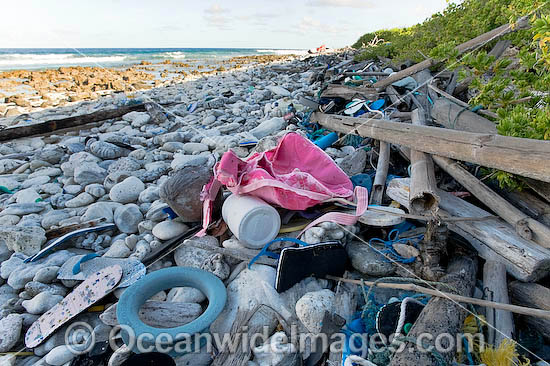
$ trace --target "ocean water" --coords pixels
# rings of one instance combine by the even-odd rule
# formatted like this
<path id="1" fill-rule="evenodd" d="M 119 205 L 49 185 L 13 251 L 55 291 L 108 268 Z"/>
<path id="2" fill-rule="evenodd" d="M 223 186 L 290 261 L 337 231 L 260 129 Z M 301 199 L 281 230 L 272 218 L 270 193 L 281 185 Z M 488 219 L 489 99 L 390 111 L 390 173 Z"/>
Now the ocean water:
<path id="1" fill-rule="evenodd" d="M 36 70 L 66 66 L 87 66 L 116 67 L 132 65 L 142 61 L 159 62 L 169 59 L 176 61 L 206 61 L 221 60 L 239 56 L 278 54 L 306 54 L 305 50 L 271 49 L 201 48 L 83 48 L 79 49 L 65 48 L 0 48 L 0 71 L 21 69 Z"/>

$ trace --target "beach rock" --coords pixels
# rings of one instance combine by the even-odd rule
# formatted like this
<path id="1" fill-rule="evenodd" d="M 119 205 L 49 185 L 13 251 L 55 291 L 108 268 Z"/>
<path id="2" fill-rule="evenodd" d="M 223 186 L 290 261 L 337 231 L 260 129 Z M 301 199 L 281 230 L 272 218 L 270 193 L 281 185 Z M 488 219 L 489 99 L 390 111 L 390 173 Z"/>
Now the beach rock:
<path id="1" fill-rule="evenodd" d="M 141 320 L 148 325 L 159 328 L 171 328 L 187 324 L 199 317 L 202 312 L 202 308 L 199 304 L 195 303 L 172 302 L 160 301 L 146 301 L 139 310 L 139 315 Z M 105 324 L 111 326 L 115 326 L 119 324 L 116 316 L 116 303 L 105 310 L 100 316 L 101 321 Z"/>
<path id="2" fill-rule="evenodd" d="M 202 249 L 189 246 L 186 246 L 184 241 L 184 244 L 177 248 L 174 252 L 174 257 L 176 265 L 184 267 L 188 267 L 201 268 L 204 262 L 208 260 L 210 256 L 214 254 L 213 252 Z M 194 240 L 200 240 L 205 238 L 191 239 Z"/>
<path id="3" fill-rule="evenodd" d="M 326 289 L 318 291 L 306 293 L 305 295 L 300 298 L 296 304 L 296 313 L 299 319 L 310 332 L 314 334 L 320 334 L 323 325 L 322 323 L 325 311 L 331 312 L 334 304 L 335 294 L 331 291 Z"/>
<path id="4" fill-rule="evenodd" d="M 85 187 L 85 192 L 91 195 L 96 198 L 100 198 L 104 196 L 106 192 L 105 188 L 100 184 L 90 184 Z"/>
<path id="5" fill-rule="evenodd" d="M 143 220 L 143 216 L 138 206 L 134 204 L 128 204 L 117 208 L 114 213 L 114 222 L 117 226 L 119 230 L 125 233 L 130 234 L 134 233 L 138 231 L 138 224 Z"/>
<path id="6" fill-rule="evenodd" d="M 222 254 L 217 253 L 209 256 L 201 265 L 201 269 L 208 271 L 212 273 L 222 280 L 224 280 L 228 278 L 231 272 L 230 266 L 225 262 Z"/>
<path id="7" fill-rule="evenodd" d="M 59 266 L 46 266 L 48 267 L 41 268 L 36 274 L 33 278 L 33 281 L 42 282 L 40 283 L 48 284 L 52 282 L 57 279 L 57 275 L 60 268 Z"/>
<path id="8" fill-rule="evenodd" d="M 49 310 L 63 299 L 64 297 L 59 295 L 55 295 L 49 292 L 42 292 L 34 297 L 33 299 L 23 301 L 22 305 L 28 313 L 33 314 L 39 315 L 44 313 Z"/>
<path id="9" fill-rule="evenodd" d="M 63 188 L 66 193 L 76 195 L 82 192 L 82 186 L 78 185 L 68 185 Z"/>
<path id="10" fill-rule="evenodd" d="M 145 189 L 145 185 L 143 183 L 139 178 L 131 176 L 125 179 L 121 182 L 113 186 L 109 194 L 109 196 L 113 201 L 123 203 L 128 203 L 135 202 L 138 198 L 140 193 Z"/>
<path id="11" fill-rule="evenodd" d="M 60 222 L 73 216 L 75 216 L 70 211 L 66 210 L 53 210 L 48 212 L 43 216 L 41 221 L 41 225 L 44 229 L 48 230 L 54 226 L 57 226 Z"/>
<path id="12" fill-rule="evenodd" d="M 174 358 L 176 366 L 207 366 L 211 365 L 213 360 L 212 356 L 209 352 L 207 347 L 202 347 L 199 352 L 193 352 Z"/>
<path id="13" fill-rule="evenodd" d="M 291 93 L 289 91 L 282 87 L 278 86 L 267 86 L 269 87 L 265 87 L 274 94 L 278 96 L 286 97 L 290 97 Z"/>
<path id="14" fill-rule="evenodd" d="M 207 145 L 202 143 L 198 143 L 190 142 L 183 145 L 181 150 L 186 154 L 197 154 L 201 152 L 207 151 L 209 150 Z"/>
<path id="15" fill-rule="evenodd" d="M 5 352 L 12 351 L 12 349 L 17 343 L 19 339 L 21 333 L 22 327 L 22 319 L 21 315 L 17 314 L 11 314 L 0 320 L 0 352 Z"/>
<path id="16" fill-rule="evenodd" d="M 122 346 L 115 351 L 111 356 L 109 359 L 107 366 L 120 366 L 124 364 L 130 357 L 133 353 L 131 348 L 130 348 L 124 344 L 122 344 Z"/>
<path id="17" fill-rule="evenodd" d="M 205 165 L 197 167 L 186 167 L 178 170 L 167 180 L 160 186 L 159 194 L 163 201 L 167 203 L 179 216 L 181 222 L 197 222 L 201 220 L 202 216 L 202 204 L 200 197 L 203 186 L 208 183 L 212 175 L 211 169 Z"/>
<path id="18" fill-rule="evenodd" d="M 0 216 L 0 227 L 5 226 L 11 226 L 15 225 L 20 221 L 20 217 L 16 215 L 3 215 L 5 216 Z"/>
<path id="19" fill-rule="evenodd" d="M 65 150 L 60 146 L 56 146 L 58 145 L 52 147 L 43 149 L 35 156 L 36 158 L 47 162 L 51 164 L 58 164 L 65 155 Z"/>
<path id="20" fill-rule="evenodd" d="M 264 121 L 250 131 L 250 132 L 255 138 L 260 139 L 273 134 L 286 128 L 287 122 L 283 118 L 277 117 L 272 118 L 272 119 Z"/>
<path id="21" fill-rule="evenodd" d="M 56 347 L 49 352 L 45 357 L 45 361 L 50 365 L 55 366 L 61 366 L 67 364 L 78 355 L 70 348 L 66 345 L 62 345 L 57 347 Z"/>
<path id="22" fill-rule="evenodd" d="M 153 186 L 146 188 L 145 190 L 140 193 L 138 200 L 142 203 L 147 203 L 152 202 L 159 199 L 160 198 L 159 191 L 159 187 Z"/>
<path id="23" fill-rule="evenodd" d="M 9 250 L 23 253 L 29 256 L 33 255 L 39 252 L 42 246 L 46 241 L 45 230 L 40 227 L 4 227 L 0 227 L 0 244 L 4 243 Z"/>
<path id="24" fill-rule="evenodd" d="M 74 179 L 78 184 L 83 185 L 87 185 L 95 183 L 102 183 L 107 175 L 107 171 L 99 166 L 97 163 L 91 162 L 84 162 L 75 166 L 74 171 Z"/>
<path id="25" fill-rule="evenodd" d="M 122 206 L 121 204 L 113 202 L 96 202 L 89 206 L 84 214 L 81 218 L 82 222 L 88 221 L 96 219 L 104 218 L 106 222 L 111 223 L 114 221 L 114 210 Z"/>
<path id="26" fill-rule="evenodd" d="M 40 195 L 37 193 L 34 187 L 32 187 L 17 192 L 15 196 L 16 197 L 16 201 L 18 204 L 27 203 L 34 203 L 38 202 L 36 201 L 41 199 Z"/>
<path id="27" fill-rule="evenodd" d="M 171 167 L 174 171 L 188 167 L 196 167 L 206 165 L 208 161 L 208 157 L 203 155 L 187 155 L 176 153 L 172 162 L 171 163 Z"/>
<path id="28" fill-rule="evenodd" d="M 130 248 L 128 248 L 128 247 L 123 240 L 116 240 L 110 247 L 107 252 L 103 255 L 104 257 L 115 258 L 126 258 L 130 256 L 131 252 Z"/>
<path id="29" fill-rule="evenodd" d="M 109 160 L 118 158 L 124 155 L 124 149 L 117 146 L 108 142 L 102 141 L 95 141 L 89 145 L 89 149 L 92 154 L 99 158 Z"/>
<path id="30" fill-rule="evenodd" d="M 111 164 L 107 169 L 108 173 L 123 172 L 134 172 L 142 168 L 142 163 L 136 159 L 129 157 L 118 159 Z"/>
<path id="31" fill-rule="evenodd" d="M 30 187 L 37 186 L 48 183 L 50 181 L 50 177 L 48 176 L 42 175 L 44 176 L 37 176 L 33 178 L 30 178 L 26 180 L 22 183 L 20 187 L 21 189 L 25 189 Z"/>
<path id="32" fill-rule="evenodd" d="M 359 174 L 363 172 L 366 166 L 367 160 L 367 152 L 363 149 L 358 149 L 352 154 L 347 156 L 341 161 L 339 165 L 342 170 L 350 177 Z"/>
<path id="33" fill-rule="evenodd" d="M 13 215 L 22 216 L 40 212 L 44 210 L 45 206 L 43 203 L 18 203 L 14 204 L 10 204 L 7 208 L 0 212 L 0 216 L 9 215 Z"/>
<path id="34" fill-rule="evenodd" d="M 29 174 L 28 178 L 31 179 L 36 177 L 43 176 L 53 177 L 58 176 L 62 174 L 62 170 L 58 168 L 52 167 L 47 167 L 38 170 L 30 174 Z"/>
<path id="35" fill-rule="evenodd" d="M 205 295 L 198 289 L 191 287 L 179 287 L 177 288 L 173 288 L 168 292 L 166 301 L 171 302 L 196 303 L 200 303 L 206 300 Z"/>
<path id="36" fill-rule="evenodd" d="M 74 198 L 66 202 L 65 203 L 65 207 L 72 208 L 87 206 L 88 205 L 95 201 L 94 197 L 91 195 L 85 192 L 83 192 Z"/>
<path id="37" fill-rule="evenodd" d="M 53 208 L 61 209 L 65 208 L 65 203 L 70 200 L 74 198 L 74 195 L 66 194 L 59 193 L 52 196 L 51 196 L 49 200 Z"/>
<path id="38" fill-rule="evenodd" d="M 367 244 L 360 242 L 353 241 L 346 246 L 346 250 L 350 259 L 352 266 L 361 273 L 370 276 L 375 276 L 380 277 L 389 276 L 395 272 L 395 265 L 392 263 L 387 261 L 385 257 Z"/>
<path id="39" fill-rule="evenodd" d="M 151 233 L 157 238 L 161 240 L 168 240 L 176 237 L 186 232 L 189 228 L 188 226 L 182 223 L 175 221 L 167 220 L 156 224 Z"/>
<path id="40" fill-rule="evenodd" d="M 15 289 L 11 288 L 12 287 L 6 284 L 5 284 L 1 286 L 0 287 L 0 304 L 2 304 L 6 303 L 10 300 L 18 297 L 18 295 Z"/>

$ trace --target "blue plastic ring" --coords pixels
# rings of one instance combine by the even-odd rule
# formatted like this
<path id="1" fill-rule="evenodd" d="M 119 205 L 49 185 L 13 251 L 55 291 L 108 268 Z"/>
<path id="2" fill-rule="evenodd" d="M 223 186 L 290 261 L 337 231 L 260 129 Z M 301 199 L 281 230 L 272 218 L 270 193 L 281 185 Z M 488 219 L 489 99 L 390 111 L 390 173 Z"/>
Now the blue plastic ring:
<path id="1" fill-rule="evenodd" d="M 147 348 L 147 352 L 157 352 L 166 353 L 174 357 L 194 351 L 195 344 L 191 341 L 192 347 L 184 352 L 178 352 L 173 346 L 179 341 L 184 341 L 182 337 L 175 337 L 184 335 L 191 336 L 204 332 L 217 318 L 224 309 L 227 298 L 226 288 L 221 280 L 211 273 L 200 269 L 188 267 L 173 267 L 156 271 L 147 275 L 124 291 L 117 305 L 117 316 L 120 326 L 128 326 L 133 332 L 135 337 L 132 341 L 127 331 L 121 330 L 121 335 L 125 344 L 132 347 L 133 352 L 140 353 L 137 340 L 142 334 L 148 334 L 147 338 L 143 336 L 141 344 L 143 349 Z M 182 326 L 173 328 L 156 328 L 143 323 L 139 317 L 139 309 L 149 298 L 161 291 L 176 287 L 193 287 L 198 289 L 208 298 L 209 304 L 206 310 L 195 320 Z M 164 340 L 158 335 L 168 333 L 175 342 L 155 344 L 155 340 Z"/>

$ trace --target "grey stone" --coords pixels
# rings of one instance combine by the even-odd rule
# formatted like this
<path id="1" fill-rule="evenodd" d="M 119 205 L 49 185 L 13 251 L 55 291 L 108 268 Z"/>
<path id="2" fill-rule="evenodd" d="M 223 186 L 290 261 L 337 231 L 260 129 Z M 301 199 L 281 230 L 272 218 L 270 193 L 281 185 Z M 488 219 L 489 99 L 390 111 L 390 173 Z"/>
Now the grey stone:
<path id="1" fill-rule="evenodd" d="M 138 206 L 134 204 L 127 204 L 127 205 L 117 208 L 114 213 L 114 221 L 117 226 L 119 230 L 125 233 L 130 234 L 134 233 L 138 231 L 138 224 L 143 220 L 143 216 Z"/>
<path id="2" fill-rule="evenodd" d="M 49 292 L 42 292 L 34 297 L 33 299 L 23 301 L 22 305 L 28 313 L 33 314 L 39 315 L 44 313 L 49 310 L 63 299 L 64 297 L 59 295 L 55 295 Z"/>
<path id="3" fill-rule="evenodd" d="M 138 178 L 132 176 L 127 178 L 121 182 L 113 186 L 109 194 L 109 196 L 113 201 L 123 203 L 129 203 L 134 202 L 138 199 L 139 195 L 145 188 L 145 186 L 142 181 Z"/>
<path id="4" fill-rule="evenodd" d="M 260 139 L 267 136 L 272 135 L 286 128 L 287 124 L 287 121 L 280 117 L 275 117 L 271 119 L 264 121 L 254 128 L 250 132 L 255 138 Z"/>
<path id="5" fill-rule="evenodd" d="M 107 171 L 99 166 L 97 163 L 91 162 L 85 162 L 75 166 L 74 171 L 74 179 L 78 184 L 83 185 L 87 185 L 95 183 L 102 183 L 107 175 Z"/>
<path id="6" fill-rule="evenodd" d="M 66 364 L 73 360 L 77 355 L 71 348 L 66 345 L 61 345 L 56 347 L 49 352 L 45 357 L 45 361 L 50 365 L 55 366 L 61 366 Z"/>
<path id="7" fill-rule="evenodd" d="M 42 282 L 40 283 L 48 284 L 52 282 L 57 278 L 57 274 L 60 268 L 61 267 L 55 266 L 49 266 L 43 268 L 39 270 L 33 278 L 33 281 Z"/>
<path id="8" fill-rule="evenodd" d="M 302 297 L 300 298 L 296 304 L 296 313 L 299 319 L 310 332 L 314 334 L 320 334 L 323 325 L 322 322 L 324 317 L 325 311 L 331 312 L 332 310 L 335 298 L 335 294 L 331 291 L 327 289 L 307 293 Z"/>
<path id="9" fill-rule="evenodd" d="M 155 237 L 161 240 L 168 240 L 176 237 L 186 232 L 189 228 L 188 226 L 182 223 L 175 221 L 170 220 L 166 220 L 157 224 L 153 229 L 152 232 Z"/>
<path id="10" fill-rule="evenodd" d="M 364 171 L 367 161 L 367 152 L 363 149 L 358 149 L 352 154 L 347 156 L 341 161 L 339 165 L 342 170 L 349 176 L 353 176 L 359 174 L 360 174 Z"/>
<path id="11" fill-rule="evenodd" d="M 93 196 L 88 193 L 84 192 L 83 192 L 79 194 L 79 195 L 72 199 L 65 202 L 65 207 L 72 208 L 81 207 L 86 206 L 90 204 L 95 200 Z"/>
<path id="12" fill-rule="evenodd" d="M 200 303 L 207 299 L 205 296 L 199 289 L 191 287 L 179 287 L 177 288 L 173 288 L 168 292 L 167 297 L 167 301 L 172 302 L 197 303 Z"/>
<path id="13" fill-rule="evenodd" d="M 21 333 L 22 327 L 22 317 L 18 314 L 11 314 L 6 317 L 0 320 L 0 352 L 5 352 L 12 351 L 12 347 L 14 347 L 18 341 Z"/>
<path id="14" fill-rule="evenodd" d="M 353 267 L 360 272 L 366 275 L 373 276 L 388 276 L 394 273 L 395 269 L 395 265 L 392 263 L 387 261 L 385 257 L 367 244 L 360 242 L 351 242 L 346 246 L 346 250 L 351 261 Z"/>
<path id="15" fill-rule="evenodd" d="M 139 315 L 141 320 L 148 325 L 159 328 L 171 328 L 187 324 L 196 319 L 202 312 L 202 307 L 196 303 L 170 302 L 153 300 L 145 302 L 139 310 Z M 116 303 L 105 310 L 100 316 L 101 321 L 105 324 L 111 326 L 115 326 L 119 324 L 116 316 Z"/>
<path id="16" fill-rule="evenodd" d="M 39 252 L 42 246 L 46 241 L 45 230 L 40 227 L 0 227 L 0 244 L 4 243 L 9 250 L 23 253 L 30 256 Z"/>

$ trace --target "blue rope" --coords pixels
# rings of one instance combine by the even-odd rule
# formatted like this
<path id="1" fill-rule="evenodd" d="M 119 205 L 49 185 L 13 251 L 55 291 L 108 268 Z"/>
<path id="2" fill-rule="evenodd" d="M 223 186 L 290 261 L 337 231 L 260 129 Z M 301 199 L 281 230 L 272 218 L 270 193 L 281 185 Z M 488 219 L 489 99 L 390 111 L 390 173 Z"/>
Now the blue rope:
<path id="1" fill-rule="evenodd" d="M 292 242 L 302 246 L 308 246 L 309 244 L 298 239 L 287 237 L 289 238 L 283 237 L 285 238 L 278 238 L 273 240 L 266 244 L 254 258 L 252 258 L 248 265 L 249 270 L 251 266 L 251 265 L 264 255 L 274 259 L 279 259 L 280 255 L 276 253 L 272 252 L 268 250 L 270 246 L 274 243 L 279 242 Z"/>
<path id="2" fill-rule="evenodd" d="M 399 238 L 399 232 L 397 229 L 393 229 L 388 235 L 388 239 L 384 240 L 379 238 L 373 238 L 369 240 L 369 246 L 373 247 L 373 243 L 378 243 L 383 244 L 385 249 L 379 251 L 386 256 L 386 260 L 390 262 L 394 261 L 406 264 L 413 263 L 416 259 L 415 257 L 405 258 L 398 254 L 393 247 L 393 244 L 399 243 L 402 244 L 412 243 L 418 249 L 418 244 L 425 236 L 421 234 L 411 238 Z"/>

